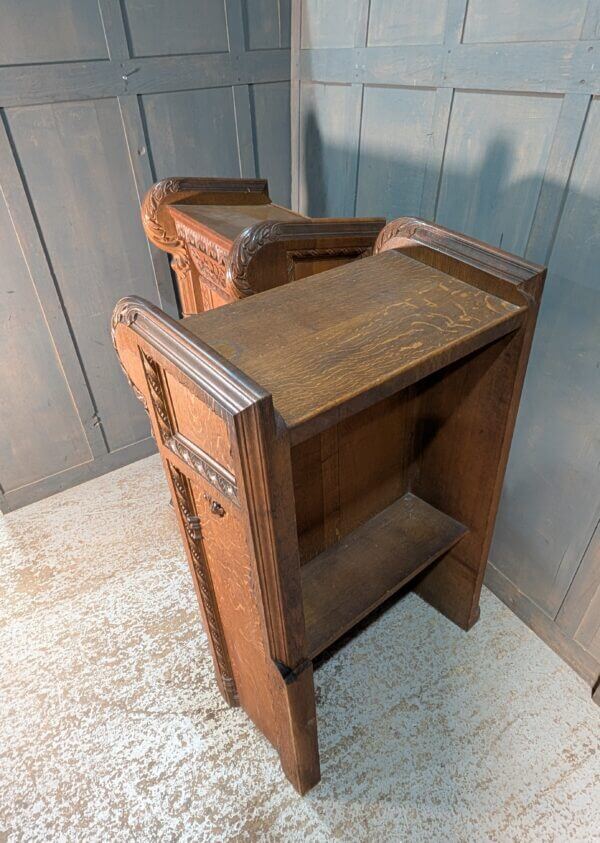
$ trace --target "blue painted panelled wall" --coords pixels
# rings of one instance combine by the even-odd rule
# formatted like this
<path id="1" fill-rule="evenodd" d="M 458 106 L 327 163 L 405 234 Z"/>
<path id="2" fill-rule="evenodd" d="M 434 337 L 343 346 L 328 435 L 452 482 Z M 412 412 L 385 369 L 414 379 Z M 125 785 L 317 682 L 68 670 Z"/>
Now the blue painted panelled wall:
<path id="1" fill-rule="evenodd" d="M 410 214 L 425 217 L 550 266 L 549 274 L 515 436 L 492 551 L 489 584 L 590 680 L 600 673 L 600 223 L 600 0 L 305 0 L 292 8 L 292 187 L 295 206 L 313 215 L 385 214 L 389 218 Z"/>
<path id="2" fill-rule="evenodd" d="M 120 371 L 110 339 L 109 318 L 117 299 L 129 293 L 144 296 L 176 315 L 175 293 L 165 254 L 149 247 L 140 223 L 139 202 L 152 182 L 171 175 L 268 176 L 274 201 L 289 204 L 290 178 L 289 139 L 290 13 L 289 0 L 39 0 L 0 0 L 0 396 L 0 509 L 11 510 L 153 451 L 146 417 Z"/>

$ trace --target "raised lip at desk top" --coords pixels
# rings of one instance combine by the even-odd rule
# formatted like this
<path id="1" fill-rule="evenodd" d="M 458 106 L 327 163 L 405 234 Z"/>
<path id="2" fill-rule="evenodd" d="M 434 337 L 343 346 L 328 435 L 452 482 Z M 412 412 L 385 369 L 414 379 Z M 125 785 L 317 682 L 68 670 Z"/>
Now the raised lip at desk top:
<path id="1" fill-rule="evenodd" d="M 518 328 L 528 307 L 525 296 L 521 307 L 393 250 L 262 293 L 219 309 L 185 318 L 182 325 L 272 395 L 276 411 L 289 431 L 292 444 L 304 440 L 342 419 L 408 386 Z"/>

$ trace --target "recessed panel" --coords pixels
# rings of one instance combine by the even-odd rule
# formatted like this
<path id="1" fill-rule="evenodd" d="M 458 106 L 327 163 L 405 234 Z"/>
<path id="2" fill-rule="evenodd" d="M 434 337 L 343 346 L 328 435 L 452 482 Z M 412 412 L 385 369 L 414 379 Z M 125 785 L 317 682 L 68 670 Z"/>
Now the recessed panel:
<path id="1" fill-rule="evenodd" d="M 447 3 L 443 0 L 371 0 L 368 35 L 368 46 L 424 44 L 438 44 L 443 42 Z"/>
<path id="2" fill-rule="evenodd" d="M 250 3 L 243 3 L 244 25 L 246 36 L 246 45 L 248 50 L 290 48 L 291 0 L 254 0 Z"/>
<path id="3" fill-rule="evenodd" d="M 589 0 L 508 0 L 469 0 L 463 38 L 463 42 L 513 42 L 570 40 L 579 39 Z"/>
<path id="4" fill-rule="evenodd" d="M 439 223 L 518 254 L 524 253 L 561 105 L 561 97 L 459 91 L 455 93 L 448 134 L 437 217 Z"/>
<path id="5" fill-rule="evenodd" d="M 0 65 L 71 61 L 109 58 L 97 0 L 2 0 L 0 12 Z"/>
<path id="6" fill-rule="evenodd" d="M 289 82 L 279 82 L 250 86 L 254 129 L 254 142 L 258 176 L 268 179 L 270 196 L 274 202 L 290 207 L 290 175 L 291 171 L 290 150 L 290 97 Z"/>
<path id="7" fill-rule="evenodd" d="M 223 52 L 228 51 L 228 42 L 224 0 L 204 0 L 200 5 L 189 0 L 124 0 L 124 7 L 133 56 L 171 55 L 190 53 Z"/>
<path id="8" fill-rule="evenodd" d="M 307 48 L 343 47 L 354 46 L 356 34 L 357 24 L 364 0 L 304 0 L 302 6 L 301 47 Z"/>
<path id="9" fill-rule="evenodd" d="M 367 216 L 385 216 L 389 219 L 402 215 L 419 213 L 426 167 L 432 141 L 432 123 L 435 100 L 435 91 L 398 88 L 372 88 L 366 87 L 364 91 L 363 113 L 360 144 L 356 214 Z"/>
<path id="10" fill-rule="evenodd" d="M 157 293 L 147 247 L 139 219 L 139 202 L 135 188 L 117 102 L 108 99 L 92 102 L 78 102 L 9 109 L 7 118 L 58 286 L 109 445 L 114 450 L 149 436 L 147 417 L 123 376 L 110 338 L 110 317 L 117 300 L 127 294 L 137 294 L 156 301 Z"/>
<path id="11" fill-rule="evenodd" d="M 5 493 L 91 460 L 91 453 L 64 375 L 4 201 L 0 193 L 0 258 L 2 269 L 0 276 L 0 386 L 0 425 L 1 437 L 0 458 L 0 483 Z"/>
<path id="12" fill-rule="evenodd" d="M 192 175 L 210 177 L 214 176 L 240 177 L 240 169 L 232 88 L 223 87 L 176 93 L 166 93 L 147 95 L 142 97 L 151 148 L 157 178 Z"/>
<path id="13" fill-rule="evenodd" d="M 600 497 L 600 370 L 598 366 L 598 339 L 600 335 L 600 278 L 597 267 L 600 250 L 600 151 L 597 140 L 600 134 L 600 101 L 593 100 L 573 171 L 552 255 L 508 469 L 491 560 L 518 587 L 554 618 L 595 528 Z"/>
<path id="14" fill-rule="evenodd" d="M 301 155 L 300 200 L 302 211 L 312 216 L 352 216 L 354 208 L 355 178 L 354 172 L 360 116 L 360 97 L 356 88 L 346 85 L 303 84 L 301 91 L 301 114 L 299 143 Z"/>

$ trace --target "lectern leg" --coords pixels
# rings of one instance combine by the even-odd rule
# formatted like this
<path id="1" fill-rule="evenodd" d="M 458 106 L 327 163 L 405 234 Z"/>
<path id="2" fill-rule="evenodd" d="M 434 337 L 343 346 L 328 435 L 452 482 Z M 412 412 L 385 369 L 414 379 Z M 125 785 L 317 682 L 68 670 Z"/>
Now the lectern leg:
<path id="1" fill-rule="evenodd" d="M 479 601 L 481 586 L 479 575 L 475 572 L 469 570 L 450 551 L 438 561 L 426 574 L 415 587 L 415 591 L 427 602 L 464 630 L 468 630 L 476 623 L 480 616 Z"/>
<path id="2" fill-rule="evenodd" d="M 280 741 L 278 749 L 282 768 L 287 778 L 302 796 L 320 781 L 320 770 L 312 663 L 292 682 L 287 685 L 283 679 L 280 690 L 282 701 L 280 709 Z"/>

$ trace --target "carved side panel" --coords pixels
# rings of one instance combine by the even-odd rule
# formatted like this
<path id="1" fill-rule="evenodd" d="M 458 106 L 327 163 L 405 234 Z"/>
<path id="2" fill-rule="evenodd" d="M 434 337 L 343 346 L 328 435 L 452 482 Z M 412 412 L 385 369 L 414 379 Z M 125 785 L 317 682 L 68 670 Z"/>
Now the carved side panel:
<path id="1" fill-rule="evenodd" d="M 114 318 L 116 347 L 133 381 L 146 394 L 154 432 L 159 443 L 211 645 L 219 685 L 228 702 L 238 702 L 278 751 L 284 771 L 299 792 L 304 793 L 320 779 L 312 666 L 306 659 L 302 601 L 295 525 L 289 445 L 276 435 L 276 423 L 271 396 L 175 322 L 146 302 L 131 298 L 119 302 Z"/>
<path id="2" fill-rule="evenodd" d="M 174 466 L 163 450 L 174 493 L 174 501 L 179 513 L 189 560 L 193 572 L 206 621 L 206 629 L 211 641 L 217 673 L 218 683 L 225 699 L 231 705 L 237 704 L 237 693 L 232 669 L 203 542 L 202 528 L 188 481 L 182 472 Z M 190 445 L 177 433 L 159 364 L 144 351 L 140 349 L 144 373 L 155 418 L 155 435 L 160 439 L 159 445 L 176 455 L 232 502 L 237 503 L 237 489 L 233 475 L 206 454 Z"/>
<path id="3" fill-rule="evenodd" d="M 201 276 L 204 282 L 222 292 L 225 290 L 225 271 L 224 267 L 205 252 L 191 244 L 187 245 L 194 264 L 198 272 Z"/>
<path id="4" fill-rule="evenodd" d="M 178 508 L 185 531 L 187 548 L 201 596 L 208 628 L 219 672 L 221 689 L 226 700 L 230 705 L 237 705 L 238 699 L 233 673 L 219 614 L 212 579 L 203 545 L 203 532 L 200 519 L 197 514 L 187 480 L 181 472 L 167 462 Z"/>
<path id="5" fill-rule="evenodd" d="M 194 293 L 194 300 L 202 304 L 202 310 L 206 311 L 220 305 L 224 297 L 228 301 L 232 300 L 226 289 L 226 262 L 229 251 L 212 238 L 177 220 L 175 224 L 175 229 L 180 240 L 184 243 L 191 262 L 189 283 L 195 286 Z M 198 312 L 199 306 L 192 309 L 188 308 L 188 313 Z"/>

